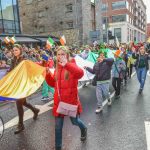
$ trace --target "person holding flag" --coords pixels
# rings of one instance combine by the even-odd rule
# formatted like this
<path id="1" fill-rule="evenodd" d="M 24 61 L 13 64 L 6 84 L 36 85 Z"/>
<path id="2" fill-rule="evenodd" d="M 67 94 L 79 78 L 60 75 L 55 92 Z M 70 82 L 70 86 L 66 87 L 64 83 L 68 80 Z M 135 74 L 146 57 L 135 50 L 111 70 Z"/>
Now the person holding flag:
<path id="1" fill-rule="evenodd" d="M 32 104 L 27 103 L 26 98 L 21 98 L 23 99 L 18 99 L 16 102 L 17 108 L 19 119 L 16 131 L 15 130 L 14 134 L 17 134 L 23 131 L 24 129 L 23 119 L 24 113 L 23 106 L 24 106 L 30 109 L 34 114 L 33 119 L 36 120 L 38 116 L 38 114 L 40 110 L 31 105 Z M 11 66 L 10 71 L 14 69 L 20 62 L 24 60 L 23 56 L 22 55 L 22 46 L 18 44 L 15 44 L 13 47 L 13 56 L 15 57 L 13 57 Z"/>
<path id="2" fill-rule="evenodd" d="M 51 67 L 51 70 L 54 66 L 54 63 L 52 59 L 50 58 L 49 57 L 46 53 L 45 51 L 41 52 L 43 53 L 42 56 L 42 60 L 41 61 L 36 64 L 38 64 L 42 66 L 50 69 Z M 45 101 L 50 100 L 49 95 L 49 90 L 53 95 L 54 93 L 54 89 L 47 84 L 46 80 L 45 80 L 42 85 L 42 99 L 40 100 Z"/>
<path id="3" fill-rule="evenodd" d="M 106 53 L 101 51 L 99 55 L 98 60 L 95 64 L 93 68 L 90 68 L 86 66 L 84 68 L 91 73 L 95 74 L 96 78 L 96 89 L 97 105 L 98 106 L 97 109 L 96 108 L 95 113 L 99 113 L 102 112 L 103 108 L 102 104 L 103 102 L 103 97 L 107 98 L 108 100 L 108 105 L 110 106 L 112 102 L 110 96 L 109 90 L 109 86 L 111 75 L 111 68 L 113 64 L 114 61 L 113 58 L 107 58 L 107 54 Z"/>

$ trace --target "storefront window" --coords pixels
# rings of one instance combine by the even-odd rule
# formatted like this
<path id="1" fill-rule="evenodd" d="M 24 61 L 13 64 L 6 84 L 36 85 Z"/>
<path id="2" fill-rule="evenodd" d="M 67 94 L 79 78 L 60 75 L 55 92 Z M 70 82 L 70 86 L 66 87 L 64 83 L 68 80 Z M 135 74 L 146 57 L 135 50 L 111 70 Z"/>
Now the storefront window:
<path id="1" fill-rule="evenodd" d="M 114 31 L 114 36 L 118 38 L 119 42 L 121 42 L 121 28 L 115 28 Z"/>

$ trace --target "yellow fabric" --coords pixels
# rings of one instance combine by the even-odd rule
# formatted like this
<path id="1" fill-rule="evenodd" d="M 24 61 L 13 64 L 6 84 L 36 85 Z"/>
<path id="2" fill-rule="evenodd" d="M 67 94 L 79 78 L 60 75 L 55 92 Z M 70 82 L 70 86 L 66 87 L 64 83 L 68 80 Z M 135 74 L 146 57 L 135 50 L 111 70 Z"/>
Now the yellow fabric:
<path id="1" fill-rule="evenodd" d="M 129 69 L 130 65 L 130 64 L 134 64 L 136 60 L 136 58 L 135 60 L 132 56 L 128 58 L 127 66 Z"/>
<path id="2" fill-rule="evenodd" d="M 148 38 L 147 42 L 150 43 L 150 38 Z"/>
<path id="3" fill-rule="evenodd" d="M 4 77 L 0 80 L 0 96 L 11 98 L 17 98 L 15 99 L 23 98 L 27 97 L 35 92 L 41 85 L 45 79 L 45 76 L 46 70 L 44 67 L 40 66 L 37 64 L 33 62 L 28 60 L 24 60 L 15 68 Z"/>

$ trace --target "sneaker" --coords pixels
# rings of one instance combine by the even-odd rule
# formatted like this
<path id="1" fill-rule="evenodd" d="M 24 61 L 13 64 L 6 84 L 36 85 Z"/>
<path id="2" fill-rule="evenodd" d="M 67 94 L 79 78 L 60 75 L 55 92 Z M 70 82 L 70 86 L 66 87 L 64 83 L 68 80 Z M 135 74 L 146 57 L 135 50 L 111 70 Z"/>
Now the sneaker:
<path id="1" fill-rule="evenodd" d="M 49 100 L 49 99 L 48 95 L 47 97 L 42 97 L 41 101 L 45 101 Z"/>
<path id="2" fill-rule="evenodd" d="M 115 99 L 119 99 L 120 97 L 120 95 L 116 95 L 115 98 Z"/>
<path id="3" fill-rule="evenodd" d="M 87 137 L 87 128 L 83 129 L 81 131 L 81 139 L 80 137 L 81 141 L 85 141 Z"/>
<path id="4" fill-rule="evenodd" d="M 141 94 L 143 90 L 144 89 L 139 89 L 139 94 Z"/>
<path id="5" fill-rule="evenodd" d="M 87 87 L 87 85 L 88 84 L 84 83 L 83 88 Z"/>
<path id="6" fill-rule="evenodd" d="M 111 106 L 112 102 L 111 98 L 109 98 L 108 101 L 107 105 L 110 106 Z"/>
<path id="7" fill-rule="evenodd" d="M 103 108 L 104 107 L 98 107 L 95 112 L 95 113 L 99 113 L 102 112 Z"/>

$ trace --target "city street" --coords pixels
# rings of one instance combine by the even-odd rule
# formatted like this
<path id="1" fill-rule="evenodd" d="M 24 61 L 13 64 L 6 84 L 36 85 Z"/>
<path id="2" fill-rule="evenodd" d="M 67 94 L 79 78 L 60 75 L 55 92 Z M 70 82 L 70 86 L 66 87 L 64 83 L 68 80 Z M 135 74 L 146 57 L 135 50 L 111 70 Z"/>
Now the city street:
<path id="1" fill-rule="evenodd" d="M 100 114 L 95 114 L 96 102 L 95 87 L 88 85 L 88 87 L 82 88 L 79 90 L 79 94 L 83 107 L 83 112 L 81 116 L 82 119 L 86 124 L 88 128 L 88 137 L 86 142 L 82 143 L 80 140 L 80 130 L 76 127 L 71 125 L 70 120 L 66 116 L 63 131 L 63 149 L 66 150 L 149 150 L 150 139 L 150 98 L 149 87 L 150 89 L 150 77 L 148 74 L 143 94 L 139 95 L 138 93 L 139 85 L 135 74 L 132 79 L 128 80 L 128 85 L 123 87 L 122 88 L 121 99 L 116 99 L 115 101 L 113 97 L 113 103 L 111 107 L 106 106 L 108 105 L 104 101 L 104 111 Z M 54 118 L 51 111 L 53 103 L 52 101 L 45 103 L 41 101 L 41 93 L 38 92 L 31 97 L 29 101 L 41 109 L 41 113 L 37 121 L 33 121 L 32 116 L 32 112 L 26 110 L 25 117 L 26 121 L 24 122 L 25 126 L 25 131 L 17 135 L 14 135 L 15 125 L 17 113 L 15 103 L 11 103 L 3 106 L 1 106 L 0 113 L 5 123 L 5 130 L 4 135 L 0 142 L 0 150 L 54 150 Z M 113 93 L 113 90 L 111 86 L 111 93 Z"/>

